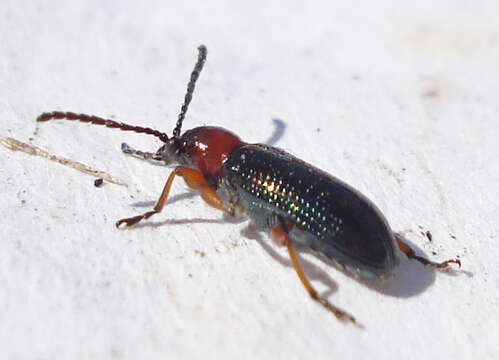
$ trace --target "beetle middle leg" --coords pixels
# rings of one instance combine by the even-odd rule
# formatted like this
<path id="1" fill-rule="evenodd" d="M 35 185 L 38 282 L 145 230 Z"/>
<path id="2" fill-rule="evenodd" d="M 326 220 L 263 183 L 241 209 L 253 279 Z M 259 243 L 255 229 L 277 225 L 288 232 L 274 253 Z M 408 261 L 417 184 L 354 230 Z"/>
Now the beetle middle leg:
<path id="1" fill-rule="evenodd" d="M 116 222 L 116 226 L 118 227 L 123 224 L 130 226 L 135 224 L 144 219 L 146 219 L 155 214 L 161 212 L 167 199 L 175 176 L 179 176 L 183 178 L 188 186 L 199 191 L 201 196 L 209 205 L 225 212 L 232 216 L 234 215 L 234 209 L 232 205 L 227 203 L 222 200 L 213 187 L 209 185 L 202 173 L 197 170 L 183 166 L 178 166 L 172 171 L 165 184 L 163 190 L 153 210 L 140 215 L 128 218 L 122 219 Z"/>
<path id="2" fill-rule="evenodd" d="M 275 243 L 282 246 L 286 246 L 295 270 L 301 282 L 309 294 L 311 298 L 319 303 L 334 314 L 339 320 L 348 320 L 356 324 L 355 318 L 351 315 L 330 303 L 327 299 L 321 297 L 306 277 L 300 264 L 292 241 L 283 223 L 279 217 L 273 214 L 269 222 L 269 235 Z"/>
<path id="3" fill-rule="evenodd" d="M 461 263 L 459 259 L 452 259 L 441 262 L 434 262 L 427 259 L 423 257 L 416 255 L 414 250 L 398 236 L 394 235 L 400 250 L 410 259 L 413 259 L 425 265 L 429 265 L 436 268 L 448 268 L 449 264 L 454 263 L 461 267 Z"/>

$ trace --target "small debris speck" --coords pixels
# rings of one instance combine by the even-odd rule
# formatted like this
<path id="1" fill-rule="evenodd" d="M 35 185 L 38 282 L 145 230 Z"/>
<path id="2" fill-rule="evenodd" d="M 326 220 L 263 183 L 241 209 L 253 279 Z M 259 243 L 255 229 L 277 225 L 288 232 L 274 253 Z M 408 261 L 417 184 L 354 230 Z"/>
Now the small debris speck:
<path id="1" fill-rule="evenodd" d="M 100 187 L 103 183 L 103 179 L 101 178 L 96 179 L 94 182 L 94 186 L 96 187 Z"/>
<path id="2" fill-rule="evenodd" d="M 195 253 L 201 257 L 204 257 L 206 254 L 204 251 L 196 250 L 194 250 Z"/>

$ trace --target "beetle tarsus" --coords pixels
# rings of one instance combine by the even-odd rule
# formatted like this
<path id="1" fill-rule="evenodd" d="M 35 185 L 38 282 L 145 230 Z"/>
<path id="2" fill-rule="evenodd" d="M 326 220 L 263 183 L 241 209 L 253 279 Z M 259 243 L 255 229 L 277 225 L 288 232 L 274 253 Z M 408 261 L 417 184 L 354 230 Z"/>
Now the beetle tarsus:
<path id="1" fill-rule="evenodd" d="M 344 321 L 351 321 L 352 323 L 356 323 L 356 321 L 355 317 L 348 313 L 331 304 L 329 301 L 317 295 L 317 294 L 313 297 L 311 293 L 312 300 L 313 299 L 318 302 L 335 315 L 337 319 Z"/>
<path id="2" fill-rule="evenodd" d="M 413 251 L 412 254 L 406 254 L 409 259 L 413 259 L 418 261 L 424 265 L 429 265 L 435 268 L 441 269 L 445 269 L 449 267 L 451 263 L 452 264 L 457 264 L 461 269 L 461 261 L 458 259 L 451 259 L 441 262 L 437 262 L 431 261 L 423 257 L 415 255 Z"/>
<path id="3" fill-rule="evenodd" d="M 461 268 L 461 261 L 458 259 L 451 259 L 441 262 L 435 262 L 420 256 L 416 255 L 415 251 L 405 242 L 401 238 L 400 236 L 395 236 L 398 245 L 400 250 L 409 258 L 417 261 L 424 265 L 429 265 L 435 268 L 441 269 L 445 269 L 449 267 L 451 263 L 456 264 Z"/>
<path id="4" fill-rule="evenodd" d="M 154 211 L 145 212 L 144 214 L 129 218 L 122 219 L 117 221 L 115 226 L 119 228 L 122 224 L 124 224 L 128 227 L 133 225 L 139 222 L 144 219 L 148 218 L 159 211 L 152 210 Z"/>

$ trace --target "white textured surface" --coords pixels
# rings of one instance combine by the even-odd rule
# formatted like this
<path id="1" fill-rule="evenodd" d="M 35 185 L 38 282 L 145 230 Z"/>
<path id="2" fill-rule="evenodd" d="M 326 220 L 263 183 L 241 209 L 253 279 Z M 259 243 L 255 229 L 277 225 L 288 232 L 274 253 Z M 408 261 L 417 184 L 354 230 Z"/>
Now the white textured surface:
<path id="1" fill-rule="evenodd" d="M 65 1 L 2 1 L 0 16 L 0 134 L 28 141 L 54 153 L 86 163 L 126 180 L 128 187 L 107 184 L 97 190 L 91 177 L 39 158 L 0 148 L 0 351 L 2 359 L 216 358 L 415 359 L 490 359 L 498 355 L 499 287 L 498 273 L 499 133 L 499 34 L 497 1 L 326 1 L 305 6 L 301 1 L 199 2 Z M 119 147 L 122 140 L 144 150 L 155 150 L 160 145 L 155 138 L 62 121 L 37 125 L 34 121 L 39 112 L 60 109 L 99 115 L 171 132 L 200 43 L 208 45 L 208 60 L 185 123 L 185 129 L 202 124 L 225 126 L 252 143 L 266 141 L 274 130 L 271 118 L 281 118 L 287 125 L 277 145 L 347 181 L 372 198 L 384 212 L 395 231 L 406 231 L 407 238 L 423 253 L 441 259 L 460 256 L 465 272 L 449 277 L 403 259 L 398 276 L 381 288 L 369 288 L 308 255 L 306 269 L 320 290 L 329 292 L 331 301 L 353 313 L 366 329 L 341 323 L 309 299 L 293 271 L 284 250 L 275 248 L 266 237 L 245 236 L 246 223 L 230 224 L 197 197 L 183 195 L 186 186 L 179 181 L 173 186 L 173 202 L 158 216 L 132 230 L 115 230 L 114 220 L 148 210 L 159 195 L 169 170 L 121 155 Z M 420 234 L 421 229 L 433 232 L 433 243 Z"/>

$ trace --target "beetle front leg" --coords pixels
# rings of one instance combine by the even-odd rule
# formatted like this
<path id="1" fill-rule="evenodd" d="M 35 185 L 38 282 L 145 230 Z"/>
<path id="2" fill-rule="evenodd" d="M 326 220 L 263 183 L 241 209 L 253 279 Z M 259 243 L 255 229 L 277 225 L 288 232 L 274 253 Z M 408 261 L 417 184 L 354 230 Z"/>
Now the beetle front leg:
<path id="1" fill-rule="evenodd" d="M 188 167 L 183 166 L 179 166 L 174 170 L 178 175 L 183 177 L 187 185 L 193 189 L 199 191 L 202 198 L 207 204 L 228 214 L 233 217 L 235 212 L 233 205 L 222 200 L 222 198 L 217 194 L 216 189 L 209 184 L 203 174 L 199 171 Z"/>
<path id="2" fill-rule="evenodd" d="M 282 246 L 286 246 L 295 270 L 300 280 L 312 299 L 323 305 L 326 309 L 330 311 L 340 320 L 348 320 L 355 324 L 356 322 L 355 318 L 351 315 L 330 303 L 327 299 L 321 297 L 306 277 L 300 264 L 292 241 L 279 218 L 275 214 L 269 222 L 269 235 L 275 243 Z"/>
<path id="3" fill-rule="evenodd" d="M 153 209 L 153 210 L 137 216 L 120 220 L 116 222 L 116 226 L 118 227 L 123 224 L 130 226 L 135 224 L 144 219 L 146 219 L 155 214 L 161 212 L 167 199 L 175 176 L 183 177 L 187 185 L 195 190 L 199 191 L 201 196 L 208 204 L 233 216 L 234 214 L 234 210 L 233 206 L 224 202 L 219 196 L 214 188 L 210 186 L 201 172 L 184 166 L 178 166 L 173 171 L 168 178 L 159 199 Z"/>
<path id="4" fill-rule="evenodd" d="M 400 250 L 410 259 L 413 259 L 425 265 L 429 265 L 436 268 L 448 268 L 449 264 L 454 263 L 461 267 L 461 263 L 459 259 L 452 259 L 441 262 L 434 262 L 427 259 L 423 257 L 416 255 L 414 250 L 398 236 L 394 235 Z"/>

